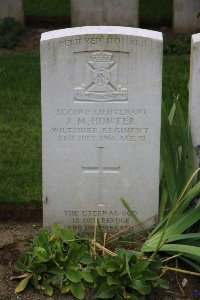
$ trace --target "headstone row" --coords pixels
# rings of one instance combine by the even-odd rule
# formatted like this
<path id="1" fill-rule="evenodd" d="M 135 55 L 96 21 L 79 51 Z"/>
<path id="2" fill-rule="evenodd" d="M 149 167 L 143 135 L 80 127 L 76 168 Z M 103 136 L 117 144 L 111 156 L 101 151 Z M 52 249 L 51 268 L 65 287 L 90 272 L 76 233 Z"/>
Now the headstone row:
<path id="1" fill-rule="evenodd" d="M 139 0 L 71 0 L 71 27 L 98 25 L 124 26 L 133 27 L 138 27 L 139 25 L 138 17 L 139 7 Z M 200 31 L 200 0 L 173 0 L 173 28 L 176 33 L 194 33 Z M 23 0 L 0 0 L 0 22 L 6 17 L 10 16 L 23 23 L 24 19 L 23 4 Z"/>
<path id="2" fill-rule="evenodd" d="M 75 0 L 71 0 L 71 23 L 72 27 L 82 26 L 99 25 L 108 25 L 123 26 L 138 27 L 139 22 L 138 20 L 139 4 L 138 0 Z M 194 33 L 200 30 L 200 0 L 173 0 L 173 28 L 174 32 L 179 33 Z"/>
<path id="3" fill-rule="evenodd" d="M 74 27 L 81 26 L 106 25 L 119 26 L 138 27 L 138 0 L 71 0 L 71 26 Z"/>

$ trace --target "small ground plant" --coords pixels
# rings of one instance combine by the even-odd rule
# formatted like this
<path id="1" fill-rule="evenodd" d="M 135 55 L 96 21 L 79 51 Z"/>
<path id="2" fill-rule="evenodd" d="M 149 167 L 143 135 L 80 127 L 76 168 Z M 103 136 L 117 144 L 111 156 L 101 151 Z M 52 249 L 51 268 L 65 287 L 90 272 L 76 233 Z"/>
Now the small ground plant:
<path id="1" fill-rule="evenodd" d="M 84 299 L 85 290 L 89 288 L 93 290 L 96 299 L 134 299 L 142 299 L 151 293 L 153 287 L 158 287 L 167 288 L 166 282 L 160 277 L 162 264 L 161 260 L 157 255 L 153 260 L 139 252 L 119 248 L 112 252 L 101 246 L 100 247 L 104 253 L 96 251 L 99 245 L 96 241 L 79 237 L 72 231 L 64 228 L 54 223 L 51 233 L 45 229 L 41 229 L 35 238 L 31 243 L 31 247 L 23 253 L 19 259 L 15 264 L 15 268 L 24 274 L 16 278 L 22 279 L 16 289 L 16 293 L 22 292 L 28 284 L 30 284 L 48 296 L 52 296 L 55 288 L 60 290 L 63 293 L 71 293 L 76 299 Z"/>

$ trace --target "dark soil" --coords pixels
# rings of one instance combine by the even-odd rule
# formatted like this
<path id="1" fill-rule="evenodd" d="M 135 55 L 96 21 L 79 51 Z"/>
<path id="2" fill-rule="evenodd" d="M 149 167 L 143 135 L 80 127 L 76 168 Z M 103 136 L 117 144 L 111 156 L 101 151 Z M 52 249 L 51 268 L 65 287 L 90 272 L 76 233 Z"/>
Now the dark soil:
<path id="1" fill-rule="evenodd" d="M 26 28 L 25 32 L 20 35 L 18 42 L 17 40 L 16 44 L 13 49 L 8 49 L 0 48 L 0 52 L 38 52 L 40 48 L 40 42 L 41 34 L 44 32 L 50 31 L 56 29 L 54 28 Z"/>
<path id="2" fill-rule="evenodd" d="M 35 27 L 39 28 L 44 27 L 62 27 L 62 28 L 71 26 L 71 23 L 70 16 L 59 16 L 61 17 L 55 16 L 25 16 L 25 23 L 27 27 Z"/>
<path id="3" fill-rule="evenodd" d="M 71 296 L 63 295 L 57 291 L 52 297 L 43 296 L 40 292 L 33 289 L 34 288 L 29 288 L 24 292 L 16 295 L 14 291 L 18 283 L 16 280 L 11 280 L 12 277 L 19 275 L 19 274 L 14 268 L 14 263 L 22 250 L 28 247 L 28 240 L 34 237 L 37 232 L 42 226 L 42 208 L 37 206 L 0 205 L 0 300 L 13 300 L 17 299 L 26 300 L 54 300 L 75 299 Z M 158 300 L 162 299 L 166 300 L 177 299 L 195 299 L 192 295 L 194 290 L 200 290 L 200 282 L 199 277 L 192 276 L 184 274 L 172 272 L 167 272 L 164 276 L 170 286 L 169 290 L 155 289 L 152 295 L 146 298 L 150 300 Z M 85 297 L 85 300 L 93 299 L 89 291 Z M 186 278 L 187 282 L 185 286 L 183 287 L 184 278 Z"/>

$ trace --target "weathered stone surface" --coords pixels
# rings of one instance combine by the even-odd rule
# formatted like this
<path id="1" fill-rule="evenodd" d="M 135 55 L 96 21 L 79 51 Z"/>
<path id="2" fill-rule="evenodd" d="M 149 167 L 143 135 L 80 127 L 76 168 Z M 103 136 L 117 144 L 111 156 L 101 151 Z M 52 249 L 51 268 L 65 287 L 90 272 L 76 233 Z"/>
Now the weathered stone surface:
<path id="1" fill-rule="evenodd" d="M 200 34 L 196 34 L 192 36 L 191 45 L 191 52 L 190 73 L 190 96 L 189 107 L 190 121 L 193 143 L 195 150 L 196 164 L 198 167 L 200 160 L 200 107 Z"/>
<path id="2" fill-rule="evenodd" d="M 162 78 L 162 34 L 157 32 L 132 28 L 116 27 L 83 27 L 49 32 L 42 35 L 41 45 L 42 99 L 43 151 L 43 171 L 44 225 L 47 226 L 54 222 L 70 225 L 73 229 L 85 232 L 93 231 L 94 221 L 97 216 L 102 225 L 102 229 L 106 231 L 118 231 L 134 224 L 133 220 L 120 202 L 120 197 L 124 197 L 142 222 L 149 219 L 148 224 L 152 224 L 158 209 L 159 169 L 161 95 Z"/>
<path id="3" fill-rule="evenodd" d="M 138 0 L 79 0 L 71 0 L 71 23 L 73 27 L 82 26 L 104 25 L 119 26 L 123 26 L 138 27 Z"/>
<path id="4" fill-rule="evenodd" d="M 200 1 L 198 0 L 174 0 L 173 5 L 173 28 L 175 32 L 180 33 L 194 33 L 199 31 L 200 29 Z"/>
<path id="5" fill-rule="evenodd" d="M 6 17 L 12 17 L 17 21 L 21 22 L 22 24 L 24 21 L 24 17 L 23 4 L 23 0 L 0 0 L 0 21 L 1 21 Z"/>

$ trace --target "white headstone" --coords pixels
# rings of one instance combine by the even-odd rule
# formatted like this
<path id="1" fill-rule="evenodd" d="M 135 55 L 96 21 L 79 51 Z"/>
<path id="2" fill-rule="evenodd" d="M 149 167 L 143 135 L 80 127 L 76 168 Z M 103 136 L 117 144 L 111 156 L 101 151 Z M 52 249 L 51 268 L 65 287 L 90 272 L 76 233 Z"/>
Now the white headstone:
<path id="1" fill-rule="evenodd" d="M 138 27 L 138 0 L 78 0 L 71 0 L 71 23 L 72 27 L 82 26 L 101 25 L 119 26 L 123 26 Z"/>
<path id="2" fill-rule="evenodd" d="M 0 21 L 7 17 L 12 17 L 17 21 L 23 23 L 24 21 L 23 3 L 23 0 L 0 0 Z"/>
<path id="3" fill-rule="evenodd" d="M 196 154 L 196 162 L 198 167 L 200 160 L 200 34 L 196 34 L 192 36 L 191 45 L 191 52 L 190 73 L 190 96 L 189 107 L 190 121 L 192 137 L 194 147 Z"/>
<path id="4" fill-rule="evenodd" d="M 180 33 L 194 33 L 199 31 L 200 29 L 200 1 L 198 0 L 174 0 L 173 5 L 173 28 L 175 32 Z"/>
<path id="5" fill-rule="evenodd" d="M 49 32 L 42 34 L 41 43 L 42 99 L 43 149 L 43 184 L 44 210 L 44 227 L 56 222 L 71 226 L 75 230 L 88 232 L 93 230 L 95 217 L 99 218 L 103 231 L 116 231 L 126 228 L 134 223 L 120 201 L 120 197 L 124 197 L 132 209 L 142 221 L 148 220 L 151 225 L 155 220 L 158 210 L 159 168 L 161 94 L 162 78 L 162 34 L 158 32 L 122 27 L 83 27 Z"/>

